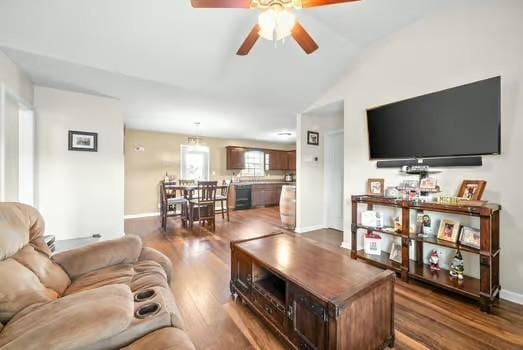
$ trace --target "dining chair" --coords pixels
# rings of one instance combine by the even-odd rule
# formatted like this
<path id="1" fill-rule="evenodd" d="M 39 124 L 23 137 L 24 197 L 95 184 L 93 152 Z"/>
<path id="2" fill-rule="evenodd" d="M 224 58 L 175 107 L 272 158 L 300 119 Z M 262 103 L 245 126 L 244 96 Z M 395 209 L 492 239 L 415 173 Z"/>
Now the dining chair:
<path id="1" fill-rule="evenodd" d="M 228 196 L 230 187 L 232 183 L 232 181 L 223 180 L 222 185 L 223 186 L 219 192 L 216 197 L 216 204 L 220 203 L 220 209 L 218 213 L 221 213 L 222 219 L 225 219 L 225 213 L 227 216 L 227 221 L 230 221 L 229 212 L 229 203 Z"/>
<path id="2" fill-rule="evenodd" d="M 160 200 L 161 222 L 162 231 L 166 232 L 167 228 L 167 217 L 180 216 L 182 220 L 182 225 L 186 227 L 187 219 L 187 198 L 185 191 L 181 190 L 176 186 L 176 182 L 168 182 L 162 181 L 160 185 Z M 178 215 L 177 208 L 180 205 L 180 212 Z"/>
<path id="3" fill-rule="evenodd" d="M 189 202 L 189 212 L 191 229 L 194 221 L 194 209 L 197 210 L 199 223 L 202 227 L 205 222 L 211 222 L 211 231 L 215 231 L 215 207 L 217 188 L 217 181 L 199 181 L 197 185 L 198 189 L 197 188 L 198 195 Z"/>

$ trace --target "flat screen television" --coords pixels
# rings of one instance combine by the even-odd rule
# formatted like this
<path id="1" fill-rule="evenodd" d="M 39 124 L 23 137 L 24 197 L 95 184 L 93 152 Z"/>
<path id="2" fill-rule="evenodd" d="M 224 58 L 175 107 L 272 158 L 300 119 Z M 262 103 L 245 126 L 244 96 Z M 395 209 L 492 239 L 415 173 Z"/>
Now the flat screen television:
<path id="1" fill-rule="evenodd" d="M 367 116 L 371 159 L 401 159 L 470 156 L 494 154 L 500 154 L 501 150 L 500 112 L 501 80 L 500 76 L 473 83 L 413 98 L 367 110 Z"/>

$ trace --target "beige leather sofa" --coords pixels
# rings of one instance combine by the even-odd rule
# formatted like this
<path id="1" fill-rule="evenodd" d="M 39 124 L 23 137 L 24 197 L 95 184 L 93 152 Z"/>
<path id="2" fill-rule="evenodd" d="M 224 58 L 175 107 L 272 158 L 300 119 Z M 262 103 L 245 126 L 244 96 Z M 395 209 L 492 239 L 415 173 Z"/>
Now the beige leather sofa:
<path id="1" fill-rule="evenodd" d="M 0 349 L 124 349 L 131 350 L 154 349 L 174 349 L 178 350 L 195 349 L 184 330 L 181 316 L 169 287 L 171 268 L 170 262 L 164 255 L 153 249 L 142 246 L 140 238 L 131 235 L 117 240 L 107 241 L 52 255 L 43 240 L 44 222 L 38 211 L 31 207 L 16 203 L 0 203 Z"/>

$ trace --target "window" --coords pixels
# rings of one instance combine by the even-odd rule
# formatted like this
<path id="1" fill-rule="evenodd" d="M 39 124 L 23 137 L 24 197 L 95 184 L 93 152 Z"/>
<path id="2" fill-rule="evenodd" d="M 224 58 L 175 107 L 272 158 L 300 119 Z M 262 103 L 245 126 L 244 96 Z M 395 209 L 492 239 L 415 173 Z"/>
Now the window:
<path id="1" fill-rule="evenodd" d="M 209 148 L 205 146 L 195 145 L 181 145 L 181 164 L 180 179 L 187 180 L 205 181 L 209 179 Z"/>
<path id="2" fill-rule="evenodd" d="M 245 154 L 245 169 L 242 170 L 241 173 L 242 176 L 265 176 L 264 156 L 264 152 L 260 151 L 246 151 Z"/>

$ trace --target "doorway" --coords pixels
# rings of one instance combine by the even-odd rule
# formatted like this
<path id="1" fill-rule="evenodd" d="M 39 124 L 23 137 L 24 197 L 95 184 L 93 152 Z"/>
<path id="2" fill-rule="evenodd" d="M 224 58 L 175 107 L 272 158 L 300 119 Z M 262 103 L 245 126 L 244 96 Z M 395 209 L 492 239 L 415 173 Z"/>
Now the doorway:
<path id="1" fill-rule="evenodd" d="M 325 153 L 324 158 L 325 162 L 324 171 L 324 187 L 325 219 L 326 227 L 338 230 L 343 231 L 343 217 L 344 177 L 344 134 L 343 130 L 336 130 L 327 133 L 325 137 Z"/>

